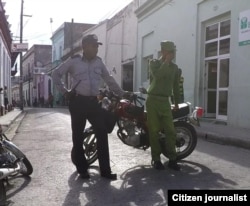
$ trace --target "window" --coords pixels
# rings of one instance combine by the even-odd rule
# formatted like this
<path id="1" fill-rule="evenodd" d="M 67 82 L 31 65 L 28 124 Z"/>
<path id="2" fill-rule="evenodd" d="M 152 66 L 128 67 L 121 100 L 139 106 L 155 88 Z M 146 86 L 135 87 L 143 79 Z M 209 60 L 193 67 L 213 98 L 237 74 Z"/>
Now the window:
<path id="1" fill-rule="evenodd" d="M 220 25 L 220 37 L 221 37 L 225 36 L 230 35 L 230 20 L 226 20 L 228 21 L 221 22 Z"/>
<path id="2" fill-rule="evenodd" d="M 212 39 L 216 39 L 218 36 L 218 26 L 219 25 L 216 24 L 212 25 L 206 28 L 206 41 L 208 41 Z"/>
<path id="3" fill-rule="evenodd" d="M 205 61 L 206 69 L 205 76 L 206 82 L 205 86 L 206 92 L 205 99 L 206 97 L 206 117 L 215 117 L 218 119 L 227 120 L 228 106 L 228 90 L 229 84 L 230 52 L 230 20 L 225 20 L 207 26 L 205 30 Z"/>
<path id="4" fill-rule="evenodd" d="M 220 55 L 229 54 L 230 52 L 230 20 L 226 20 L 206 27 L 206 32 L 205 53 L 205 57 L 211 57 Z"/>
<path id="5" fill-rule="evenodd" d="M 206 57 L 217 56 L 218 44 L 217 42 L 214 42 L 206 44 L 205 49 L 205 55 Z"/>
<path id="6" fill-rule="evenodd" d="M 150 76 L 149 67 L 149 62 L 152 58 L 153 60 L 153 55 L 150 55 L 150 56 L 143 58 L 142 63 L 142 78 L 143 82 L 149 80 Z"/>

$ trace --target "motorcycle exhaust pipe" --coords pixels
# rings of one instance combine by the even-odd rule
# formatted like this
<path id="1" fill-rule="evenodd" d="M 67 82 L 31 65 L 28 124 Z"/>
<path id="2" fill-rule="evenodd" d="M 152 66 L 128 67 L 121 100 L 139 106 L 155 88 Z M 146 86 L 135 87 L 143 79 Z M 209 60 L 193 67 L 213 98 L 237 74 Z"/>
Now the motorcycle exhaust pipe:
<path id="1" fill-rule="evenodd" d="M 20 170 L 20 166 L 19 165 L 15 168 L 0 168 L 0 180 L 3 179 L 8 176 L 14 173 L 19 171 Z"/>

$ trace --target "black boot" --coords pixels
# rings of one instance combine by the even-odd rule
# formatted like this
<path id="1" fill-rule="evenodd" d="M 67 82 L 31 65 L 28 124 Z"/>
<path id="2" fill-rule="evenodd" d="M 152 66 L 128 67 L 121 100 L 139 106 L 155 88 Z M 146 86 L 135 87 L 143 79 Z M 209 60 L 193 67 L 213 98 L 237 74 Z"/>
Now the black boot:
<path id="1" fill-rule="evenodd" d="M 159 170 L 164 170 L 165 168 L 163 164 L 162 165 L 161 161 L 152 161 L 152 165 L 154 169 Z"/>
<path id="2" fill-rule="evenodd" d="M 101 176 L 108 179 L 113 180 L 117 180 L 117 174 L 109 172 L 110 173 L 101 173 Z"/>
<path id="3" fill-rule="evenodd" d="M 87 172 L 89 171 L 84 171 L 86 172 L 79 173 L 79 176 L 83 179 L 89 179 L 90 177 L 89 173 Z"/>
<path id="4" fill-rule="evenodd" d="M 178 162 L 174 160 L 170 160 L 168 164 L 168 168 L 172 169 L 176 171 L 180 171 L 181 168 L 180 167 L 177 163 Z"/>

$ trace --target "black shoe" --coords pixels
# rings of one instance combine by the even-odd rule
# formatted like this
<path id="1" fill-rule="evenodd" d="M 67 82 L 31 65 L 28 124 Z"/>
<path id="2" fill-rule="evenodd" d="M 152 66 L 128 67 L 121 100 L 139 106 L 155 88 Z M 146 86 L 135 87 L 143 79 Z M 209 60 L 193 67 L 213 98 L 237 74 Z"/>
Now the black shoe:
<path id="1" fill-rule="evenodd" d="M 113 180 L 117 180 L 117 174 L 111 173 L 101 173 L 101 176 L 108 179 Z"/>
<path id="2" fill-rule="evenodd" d="M 86 171 L 87 172 L 79 173 L 79 174 L 82 179 L 89 179 L 90 177 L 89 173 Z"/>
<path id="3" fill-rule="evenodd" d="M 168 168 L 178 171 L 180 171 L 181 168 L 180 167 L 177 163 L 176 161 L 169 161 L 168 166 Z"/>
<path id="4" fill-rule="evenodd" d="M 163 164 L 162 165 L 161 161 L 153 161 L 152 164 L 153 168 L 157 170 L 164 170 L 165 168 Z"/>

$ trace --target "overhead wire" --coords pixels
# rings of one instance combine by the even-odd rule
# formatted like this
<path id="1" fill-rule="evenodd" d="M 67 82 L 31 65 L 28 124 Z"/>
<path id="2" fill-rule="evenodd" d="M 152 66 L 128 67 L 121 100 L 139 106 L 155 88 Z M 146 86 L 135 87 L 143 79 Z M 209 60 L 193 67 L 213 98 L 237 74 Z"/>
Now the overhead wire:
<path id="1" fill-rule="evenodd" d="M 111 18 L 118 12 L 124 8 L 131 2 L 133 1 L 131 0 L 127 0 L 125 4 L 125 2 L 120 2 L 120 3 L 117 7 L 110 11 L 101 18 L 100 17 L 100 22 L 106 19 Z"/>
<path id="2" fill-rule="evenodd" d="M 115 8 L 111 10 L 101 18 L 100 19 L 99 21 L 103 21 L 104 20 L 112 17 L 118 12 L 121 10 L 133 0 L 128 0 L 126 1 L 120 2 Z M 34 39 L 38 39 L 44 36 L 49 35 L 47 33 L 33 34 L 28 37 L 30 38 L 27 38 L 27 36 L 24 31 L 24 33 L 25 39 L 34 40 Z M 14 41 L 16 41 L 20 40 L 20 19 L 19 19 L 15 34 L 12 35 L 16 37 L 12 40 Z M 28 18 L 25 22 L 23 26 L 23 28 L 24 28 L 28 25 L 30 18 Z M 52 35 L 53 33 L 52 26 L 52 22 L 50 22 L 50 28 Z"/>

